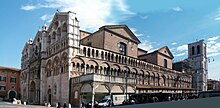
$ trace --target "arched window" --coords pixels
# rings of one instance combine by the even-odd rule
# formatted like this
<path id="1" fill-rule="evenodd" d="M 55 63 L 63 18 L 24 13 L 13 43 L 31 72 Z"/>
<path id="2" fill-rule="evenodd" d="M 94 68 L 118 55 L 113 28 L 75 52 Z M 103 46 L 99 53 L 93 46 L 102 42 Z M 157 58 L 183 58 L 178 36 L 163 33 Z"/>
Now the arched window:
<path id="1" fill-rule="evenodd" d="M 92 65 L 90 69 L 91 73 L 94 73 L 94 66 Z"/>
<path id="2" fill-rule="evenodd" d="M 78 63 L 77 63 L 76 69 L 78 72 L 80 68 L 80 64 Z"/>
<path id="3" fill-rule="evenodd" d="M 67 25 L 68 24 L 64 23 L 62 28 L 62 32 L 67 33 Z"/>
<path id="4" fill-rule="evenodd" d="M 73 61 L 72 66 L 74 70 L 75 68 L 75 63 Z"/>
<path id="5" fill-rule="evenodd" d="M 104 59 L 104 52 L 102 50 L 101 54 L 101 58 Z"/>
<path id="6" fill-rule="evenodd" d="M 108 68 L 104 67 L 104 75 L 107 75 L 107 69 Z"/>
<path id="7" fill-rule="evenodd" d="M 89 70 L 89 65 L 87 63 L 86 68 L 86 72 L 89 73 L 90 73 Z"/>
<path id="8" fill-rule="evenodd" d="M 99 55 L 99 51 L 97 49 L 96 51 L 96 57 L 100 56 Z"/>
<path id="9" fill-rule="evenodd" d="M 95 54 L 95 52 L 93 48 L 92 51 L 92 57 L 96 57 L 94 56 Z"/>
<path id="10" fill-rule="evenodd" d="M 84 69 L 84 64 L 81 64 L 81 72 L 82 72 L 86 71 L 84 70 L 85 68 Z"/>
<path id="11" fill-rule="evenodd" d="M 114 54 L 111 54 L 111 61 L 114 61 Z"/>
<path id="12" fill-rule="evenodd" d="M 98 66 L 95 66 L 95 73 L 98 73 Z"/>
<path id="13" fill-rule="evenodd" d="M 91 54 L 90 49 L 90 47 L 89 49 L 88 47 L 87 56 L 90 57 L 90 52 Z"/>
<path id="14" fill-rule="evenodd" d="M 78 97 L 78 91 L 75 91 L 74 95 L 74 99 L 77 99 Z"/>
<path id="15" fill-rule="evenodd" d="M 195 49 L 193 45 L 192 50 L 192 55 L 196 54 L 195 53 Z"/>
<path id="16" fill-rule="evenodd" d="M 61 35 L 61 30 L 62 29 L 58 28 L 57 33 L 57 38 L 60 39 Z"/>
<path id="17" fill-rule="evenodd" d="M 200 54 L 200 47 L 201 46 L 197 45 L 197 54 Z"/>
<path id="18" fill-rule="evenodd" d="M 116 55 L 115 60 L 116 63 L 118 63 L 118 55 Z"/>
<path id="19" fill-rule="evenodd" d="M 104 68 L 100 67 L 100 74 L 103 74 L 103 69 Z"/>
<path id="20" fill-rule="evenodd" d="M 56 40 L 56 32 L 54 31 L 52 35 L 52 39 L 54 43 Z"/>
<path id="21" fill-rule="evenodd" d="M 84 47 L 83 49 L 83 53 L 86 57 L 86 47 Z"/>
<path id="22" fill-rule="evenodd" d="M 56 96 L 57 88 L 56 83 L 54 86 L 54 93 Z"/>
<path id="23" fill-rule="evenodd" d="M 108 58 L 107 58 L 109 62 L 110 60 L 110 53 L 107 54 Z"/>

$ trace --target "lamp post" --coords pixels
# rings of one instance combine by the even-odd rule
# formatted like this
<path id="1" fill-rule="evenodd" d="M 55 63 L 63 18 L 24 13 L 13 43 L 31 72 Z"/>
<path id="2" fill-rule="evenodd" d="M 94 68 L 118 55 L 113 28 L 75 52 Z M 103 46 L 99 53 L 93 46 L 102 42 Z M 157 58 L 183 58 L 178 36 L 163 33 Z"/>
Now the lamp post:
<path id="1" fill-rule="evenodd" d="M 125 72 L 126 70 L 125 77 L 125 102 L 127 102 L 127 96 L 128 98 L 127 93 L 128 80 L 127 76 L 128 78 L 128 70 L 129 72 L 128 65 L 128 44 L 130 44 L 130 40 L 127 40 L 127 44 L 120 42 L 118 44 L 120 54 L 124 55 L 126 60 L 126 68 Z"/>
<path id="2" fill-rule="evenodd" d="M 125 76 L 126 80 L 126 92 L 125 96 L 126 94 L 126 99 L 125 99 L 127 103 L 127 91 L 128 81 L 128 77 L 127 79 L 128 75 L 128 68 L 126 68 L 126 78 Z M 127 67 L 128 64 L 128 60 L 127 58 L 126 65 Z"/>
<path id="3" fill-rule="evenodd" d="M 125 93 L 126 97 L 126 100 L 125 98 L 126 102 L 128 102 L 127 98 L 128 98 L 127 94 L 128 94 L 127 88 L 128 90 L 127 86 L 128 88 L 128 70 L 129 72 L 128 65 L 128 44 L 130 44 L 130 40 L 127 41 L 126 54 L 125 55 L 127 56 L 126 63 L 126 78 L 125 76 L 126 80 L 126 95 Z"/>

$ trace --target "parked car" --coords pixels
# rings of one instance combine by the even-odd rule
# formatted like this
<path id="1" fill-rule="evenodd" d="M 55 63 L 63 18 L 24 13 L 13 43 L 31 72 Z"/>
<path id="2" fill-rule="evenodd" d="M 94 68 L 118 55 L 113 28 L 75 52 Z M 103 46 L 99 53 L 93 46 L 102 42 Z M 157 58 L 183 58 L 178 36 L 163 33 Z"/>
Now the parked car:
<path id="1" fill-rule="evenodd" d="M 92 101 L 91 101 L 86 104 L 85 105 L 86 108 L 91 108 L 92 104 Z M 98 107 L 98 102 L 96 100 L 94 103 L 94 108 L 98 108 L 99 106 Z"/>

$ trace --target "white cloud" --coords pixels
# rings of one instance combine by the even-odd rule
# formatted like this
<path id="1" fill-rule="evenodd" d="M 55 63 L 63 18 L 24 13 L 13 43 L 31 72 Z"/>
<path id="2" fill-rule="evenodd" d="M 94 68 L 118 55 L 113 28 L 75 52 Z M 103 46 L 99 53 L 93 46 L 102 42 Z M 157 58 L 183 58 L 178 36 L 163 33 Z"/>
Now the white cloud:
<path id="1" fill-rule="evenodd" d="M 215 56 L 220 55 L 220 52 L 217 52 L 213 53 L 207 54 L 207 57 L 211 57 Z"/>
<path id="2" fill-rule="evenodd" d="M 25 5 L 27 6 L 22 6 L 21 9 L 24 10 L 28 11 L 29 10 L 34 10 L 38 8 L 38 7 L 30 5 Z"/>
<path id="3" fill-rule="evenodd" d="M 119 21 L 123 21 L 124 20 L 128 17 L 132 15 L 134 15 L 134 13 L 128 10 L 128 8 L 124 1 L 125 0 L 44 0 L 42 1 L 36 5 L 33 5 L 34 8 L 25 9 L 26 10 L 31 10 L 29 9 L 35 10 L 33 9 L 51 8 L 55 8 L 59 9 L 62 12 L 71 11 L 76 12 L 76 15 L 80 22 L 82 22 L 80 25 L 81 29 L 89 31 L 93 31 L 97 30 L 100 27 L 104 25 L 107 25 L 118 24 Z M 25 10 L 23 9 L 25 8 L 21 8 L 21 9 Z M 118 18 L 116 17 L 120 17 L 120 19 Z"/>
<path id="4" fill-rule="evenodd" d="M 220 20 L 220 16 L 218 17 L 216 17 L 215 20 Z"/>
<path id="5" fill-rule="evenodd" d="M 134 35 L 138 37 L 143 36 L 143 34 L 141 32 L 140 34 L 136 32 L 138 31 L 134 28 L 130 28 L 130 29 L 134 34 Z"/>
<path id="6" fill-rule="evenodd" d="M 148 17 L 147 15 L 145 16 L 140 16 L 140 18 L 144 20 L 149 18 Z"/>
<path id="7" fill-rule="evenodd" d="M 184 44 L 186 45 L 182 45 L 177 47 L 177 51 L 184 51 L 188 50 L 188 45 Z"/>
<path id="8" fill-rule="evenodd" d="M 174 7 L 173 10 L 177 12 L 180 12 L 184 10 L 180 7 L 178 6 L 176 7 Z"/>
<path id="9" fill-rule="evenodd" d="M 182 52 L 184 53 L 174 54 L 175 57 L 178 57 L 186 55 L 186 52 Z"/>
<path id="10" fill-rule="evenodd" d="M 218 39 L 220 37 L 218 36 L 214 36 L 216 37 L 208 38 L 208 41 L 214 41 Z"/>
<path id="11" fill-rule="evenodd" d="M 53 15 L 50 15 L 46 14 L 40 17 L 40 19 L 44 21 L 47 21 L 48 23 L 51 22 L 51 21 L 53 17 Z"/>
<path id="12" fill-rule="evenodd" d="M 219 52 L 220 50 L 220 43 L 214 43 L 216 44 L 211 44 L 207 45 L 207 53 Z"/>
<path id="13" fill-rule="evenodd" d="M 174 42 L 173 41 L 172 45 L 176 45 L 178 43 Z"/>
<path id="14" fill-rule="evenodd" d="M 140 43 L 138 47 L 147 51 L 149 51 L 153 49 L 152 43 L 148 41 L 144 40 L 146 41 L 141 42 L 141 45 Z"/>
<path id="15" fill-rule="evenodd" d="M 44 14 L 46 15 L 41 16 L 40 18 L 45 21 L 47 19 L 48 15 Z"/>
<path id="16" fill-rule="evenodd" d="M 217 41 L 219 38 L 219 36 L 215 36 L 215 37 L 208 38 L 207 47 L 207 55 L 208 57 L 212 56 L 216 56 L 220 54 L 220 42 L 217 42 Z"/>
<path id="17" fill-rule="evenodd" d="M 220 20 L 220 9 L 215 17 L 215 20 Z"/>

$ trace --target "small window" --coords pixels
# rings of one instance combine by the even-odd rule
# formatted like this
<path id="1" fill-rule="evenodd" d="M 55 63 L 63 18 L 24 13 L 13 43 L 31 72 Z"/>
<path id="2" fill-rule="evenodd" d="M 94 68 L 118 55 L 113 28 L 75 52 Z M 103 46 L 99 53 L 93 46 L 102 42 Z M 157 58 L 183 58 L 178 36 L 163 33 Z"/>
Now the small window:
<path id="1" fill-rule="evenodd" d="M 167 68 L 167 61 L 168 60 L 164 59 L 164 67 Z"/>
<path id="2" fill-rule="evenodd" d="M 6 86 L 0 86 L 0 90 L 6 90 Z"/>
<path id="3" fill-rule="evenodd" d="M 120 42 L 119 45 L 119 50 L 120 54 L 125 55 L 127 55 L 126 51 L 127 53 L 127 47 L 125 43 Z"/>
<path id="4" fill-rule="evenodd" d="M 12 83 L 16 83 L 16 78 L 10 78 L 10 82 Z"/>
<path id="5" fill-rule="evenodd" d="M 6 77 L 2 76 L 0 76 L 0 82 L 6 82 Z"/>

